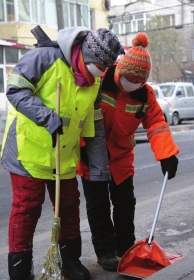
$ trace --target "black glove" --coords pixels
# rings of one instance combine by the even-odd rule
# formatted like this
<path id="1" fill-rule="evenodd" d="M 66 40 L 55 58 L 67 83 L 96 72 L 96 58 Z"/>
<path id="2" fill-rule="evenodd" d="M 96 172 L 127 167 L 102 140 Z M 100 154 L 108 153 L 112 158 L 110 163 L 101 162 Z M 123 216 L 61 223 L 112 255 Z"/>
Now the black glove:
<path id="1" fill-rule="evenodd" d="M 161 163 L 161 168 L 164 175 L 165 175 L 166 171 L 168 172 L 168 180 L 174 178 L 176 174 L 178 164 L 178 160 L 176 156 L 175 155 L 168 158 L 164 159 L 160 161 Z"/>
<path id="2" fill-rule="evenodd" d="M 60 135 L 63 134 L 62 123 L 62 119 L 61 121 L 61 125 L 53 132 L 51 136 L 52 136 L 52 147 L 54 148 L 56 145 L 56 136 L 58 132 Z"/>

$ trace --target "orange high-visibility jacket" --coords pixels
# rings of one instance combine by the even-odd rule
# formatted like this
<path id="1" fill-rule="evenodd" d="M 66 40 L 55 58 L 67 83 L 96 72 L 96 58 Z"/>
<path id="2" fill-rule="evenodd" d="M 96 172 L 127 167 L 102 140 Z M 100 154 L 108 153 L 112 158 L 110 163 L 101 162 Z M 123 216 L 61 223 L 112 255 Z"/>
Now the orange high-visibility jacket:
<path id="1" fill-rule="evenodd" d="M 152 87 L 147 84 L 140 89 L 127 95 L 121 93 L 111 79 L 109 72 L 107 80 L 105 74 L 102 85 L 102 97 L 101 106 L 104 119 L 107 146 L 109 157 L 109 168 L 112 176 L 116 184 L 118 185 L 130 176 L 134 175 L 134 149 L 135 144 L 134 133 L 141 122 L 143 126 L 147 131 L 147 136 L 156 160 L 159 161 L 162 159 L 168 158 L 179 153 L 179 149 L 173 140 L 169 126 L 165 121 L 163 113 L 156 99 Z M 77 174 L 87 175 L 85 166 L 81 163 L 78 167 L 79 172 Z M 142 118 L 139 119 L 136 117 L 139 110 L 143 112 Z"/>

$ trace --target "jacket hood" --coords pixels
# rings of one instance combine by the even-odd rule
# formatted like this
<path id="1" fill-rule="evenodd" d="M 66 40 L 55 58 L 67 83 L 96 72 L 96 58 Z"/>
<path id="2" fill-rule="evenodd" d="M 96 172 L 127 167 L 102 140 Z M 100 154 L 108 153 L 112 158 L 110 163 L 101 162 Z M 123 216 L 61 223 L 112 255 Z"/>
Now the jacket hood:
<path id="1" fill-rule="evenodd" d="M 71 65 L 71 52 L 73 45 L 79 42 L 83 42 L 88 32 L 92 30 L 90 29 L 85 27 L 79 26 L 75 27 L 71 27 L 66 29 L 63 29 L 59 30 L 58 35 L 57 42 L 60 48 L 68 63 Z"/>

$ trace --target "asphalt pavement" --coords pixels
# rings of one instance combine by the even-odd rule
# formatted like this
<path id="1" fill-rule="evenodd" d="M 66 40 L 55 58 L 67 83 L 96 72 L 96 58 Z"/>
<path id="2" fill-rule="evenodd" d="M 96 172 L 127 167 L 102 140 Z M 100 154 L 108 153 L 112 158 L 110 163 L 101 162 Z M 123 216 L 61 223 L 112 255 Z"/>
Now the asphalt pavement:
<path id="1" fill-rule="evenodd" d="M 0 150 L 1 148 L 3 136 L 3 133 L 0 133 Z"/>
<path id="2" fill-rule="evenodd" d="M 188 280 L 194 280 L 194 253 L 183 257 L 182 259 L 164 268 L 148 277 L 147 277 L 143 279 L 149 280 L 183 280 L 181 279 Z M 128 276 L 120 275 L 116 273 L 112 273 L 104 271 L 96 262 L 93 266 L 88 267 L 87 263 L 87 259 L 84 257 L 88 254 L 92 254 L 90 258 L 95 258 L 95 253 L 89 249 L 91 241 L 91 237 L 90 232 L 86 216 L 85 219 L 81 221 L 81 226 L 83 241 L 85 244 L 89 243 L 86 248 L 86 252 L 84 252 L 82 259 L 83 264 L 85 264 L 90 271 L 92 275 L 92 279 L 107 280 L 112 279 L 116 280 L 117 279 L 127 279 L 129 280 L 142 279 L 144 278 L 137 278 Z M 189 130 L 192 129 L 194 130 L 194 125 L 192 122 L 191 124 L 185 125 L 172 126 L 171 129 L 172 132 Z M 39 245 L 39 247 L 43 240 L 47 238 L 47 236 L 42 236 Z M 4 134 L 0 134 L 0 149 L 2 141 L 3 135 Z M 44 250 L 43 247 L 37 250 Z M 41 269 L 41 264 L 37 267 Z M 45 247 L 48 248 L 49 244 Z M 88 247 L 88 252 L 87 250 Z M 0 279 L 3 280 L 5 279 Z"/>

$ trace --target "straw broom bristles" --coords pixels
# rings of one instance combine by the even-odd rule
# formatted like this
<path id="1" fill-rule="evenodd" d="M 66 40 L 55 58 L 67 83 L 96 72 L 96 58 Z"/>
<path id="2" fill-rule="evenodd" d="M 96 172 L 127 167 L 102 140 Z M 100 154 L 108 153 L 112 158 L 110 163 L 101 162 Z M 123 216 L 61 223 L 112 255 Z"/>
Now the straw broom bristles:
<path id="1" fill-rule="evenodd" d="M 55 209 L 55 214 L 53 220 L 52 232 L 51 243 L 52 245 L 49 250 L 45 258 L 46 259 L 44 264 L 43 267 L 42 271 L 36 279 L 37 280 L 61 280 L 62 261 L 59 248 L 60 226 L 59 210 L 60 192 L 60 136 L 58 132 L 56 135 L 56 176 Z M 56 112 L 59 116 L 60 114 L 60 83 L 58 81 L 57 85 Z"/>
<path id="2" fill-rule="evenodd" d="M 60 218 L 55 218 L 54 216 L 53 221 L 52 234 L 51 243 L 52 245 L 49 250 L 45 258 L 45 264 L 44 262 L 42 271 L 36 279 L 37 280 L 61 280 L 61 276 L 62 262 L 61 256 L 59 250 L 58 244 L 60 232 Z"/>

